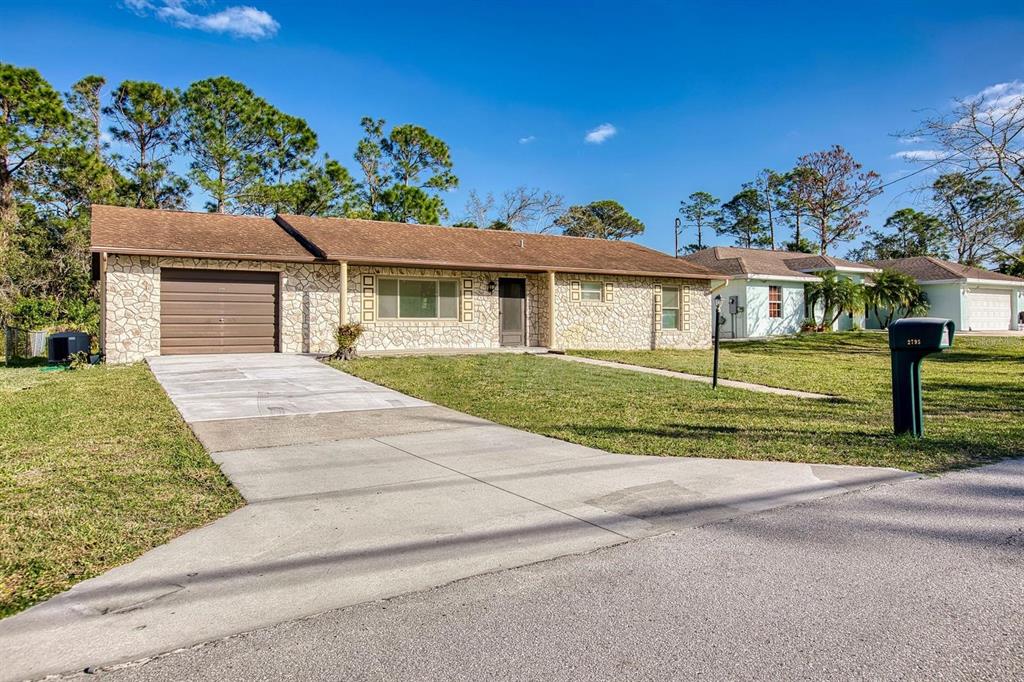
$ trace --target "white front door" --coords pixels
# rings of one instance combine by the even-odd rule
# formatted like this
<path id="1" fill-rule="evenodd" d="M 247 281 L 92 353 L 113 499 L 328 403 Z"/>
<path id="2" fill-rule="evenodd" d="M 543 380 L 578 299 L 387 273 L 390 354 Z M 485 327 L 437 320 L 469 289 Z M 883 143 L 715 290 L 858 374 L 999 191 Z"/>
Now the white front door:
<path id="1" fill-rule="evenodd" d="M 971 331 L 994 330 L 1010 330 L 1011 319 L 1011 290 L 1006 289 L 978 288 L 968 290 L 965 303 L 966 311 L 967 329 Z"/>

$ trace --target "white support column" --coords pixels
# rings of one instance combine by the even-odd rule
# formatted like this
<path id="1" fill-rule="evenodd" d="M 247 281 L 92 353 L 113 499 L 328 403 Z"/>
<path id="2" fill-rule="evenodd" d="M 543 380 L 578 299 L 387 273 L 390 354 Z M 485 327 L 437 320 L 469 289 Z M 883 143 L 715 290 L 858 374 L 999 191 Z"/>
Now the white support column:
<path id="1" fill-rule="evenodd" d="M 555 271 L 547 271 L 548 304 L 549 308 L 548 313 L 549 320 L 548 337 L 548 343 L 549 349 L 554 349 L 558 348 L 557 337 L 555 287 Z"/>
<path id="2" fill-rule="evenodd" d="M 339 308 L 339 326 L 347 323 L 347 304 L 348 282 L 348 266 L 347 261 L 340 261 L 340 284 L 339 291 L 340 295 Z"/>

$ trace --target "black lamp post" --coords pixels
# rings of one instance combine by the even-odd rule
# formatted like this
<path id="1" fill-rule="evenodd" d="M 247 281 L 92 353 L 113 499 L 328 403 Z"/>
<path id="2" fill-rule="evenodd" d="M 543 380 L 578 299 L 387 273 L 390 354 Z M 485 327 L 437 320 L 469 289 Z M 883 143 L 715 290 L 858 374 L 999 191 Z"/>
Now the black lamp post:
<path id="1" fill-rule="evenodd" d="M 675 228 L 675 247 L 674 256 L 678 258 L 679 252 L 679 237 L 681 225 L 681 219 L 678 217 L 676 217 L 674 222 Z"/>

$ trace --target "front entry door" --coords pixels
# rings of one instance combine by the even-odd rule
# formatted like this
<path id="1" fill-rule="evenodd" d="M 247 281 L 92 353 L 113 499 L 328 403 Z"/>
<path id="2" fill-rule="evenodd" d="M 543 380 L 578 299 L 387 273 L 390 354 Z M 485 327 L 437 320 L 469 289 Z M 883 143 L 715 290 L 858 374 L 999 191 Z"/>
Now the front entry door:
<path id="1" fill-rule="evenodd" d="M 499 312 L 500 346 L 526 346 L 526 279 L 510 278 L 499 278 Z"/>

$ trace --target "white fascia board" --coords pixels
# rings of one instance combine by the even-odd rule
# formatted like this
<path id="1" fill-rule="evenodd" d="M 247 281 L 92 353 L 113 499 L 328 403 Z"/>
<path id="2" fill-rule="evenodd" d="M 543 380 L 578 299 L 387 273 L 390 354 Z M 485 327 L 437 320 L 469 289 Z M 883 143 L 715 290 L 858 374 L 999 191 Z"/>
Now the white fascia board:
<path id="1" fill-rule="evenodd" d="M 770 275 L 748 274 L 734 276 L 733 279 L 738 280 L 780 281 L 787 282 L 810 282 L 817 281 L 821 278 L 812 275 L 804 276 L 792 276 Z"/>
<path id="2" fill-rule="evenodd" d="M 930 280 L 919 280 L 918 283 L 922 285 L 943 284 L 959 284 L 976 285 L 991 286 L 1013 288 L 1024 288 L 1024 282 L 1008 282 L 1004 280 L 992 280 L 976 278 L 960 278 L 956 279 Z"/>
<path id="3" fill-rule="evenodd" d="M 839 272 L 853 273 L 874 274 L 880 273 L 882 270 L 877 268 L 863 267 L 836 266 L 834 269 Z"/>
<path id="4" fill-rule="evenodd" d="M 801 270 L 798 272 L 811 273 L 826 271 L 833 271 L 843 273 L 870 274 L 876 274 L 881 272 L 881 270 L 876 268 L 865 267 L 831 266 L 830 267 L 816 268 L 810 268 Z"/>

